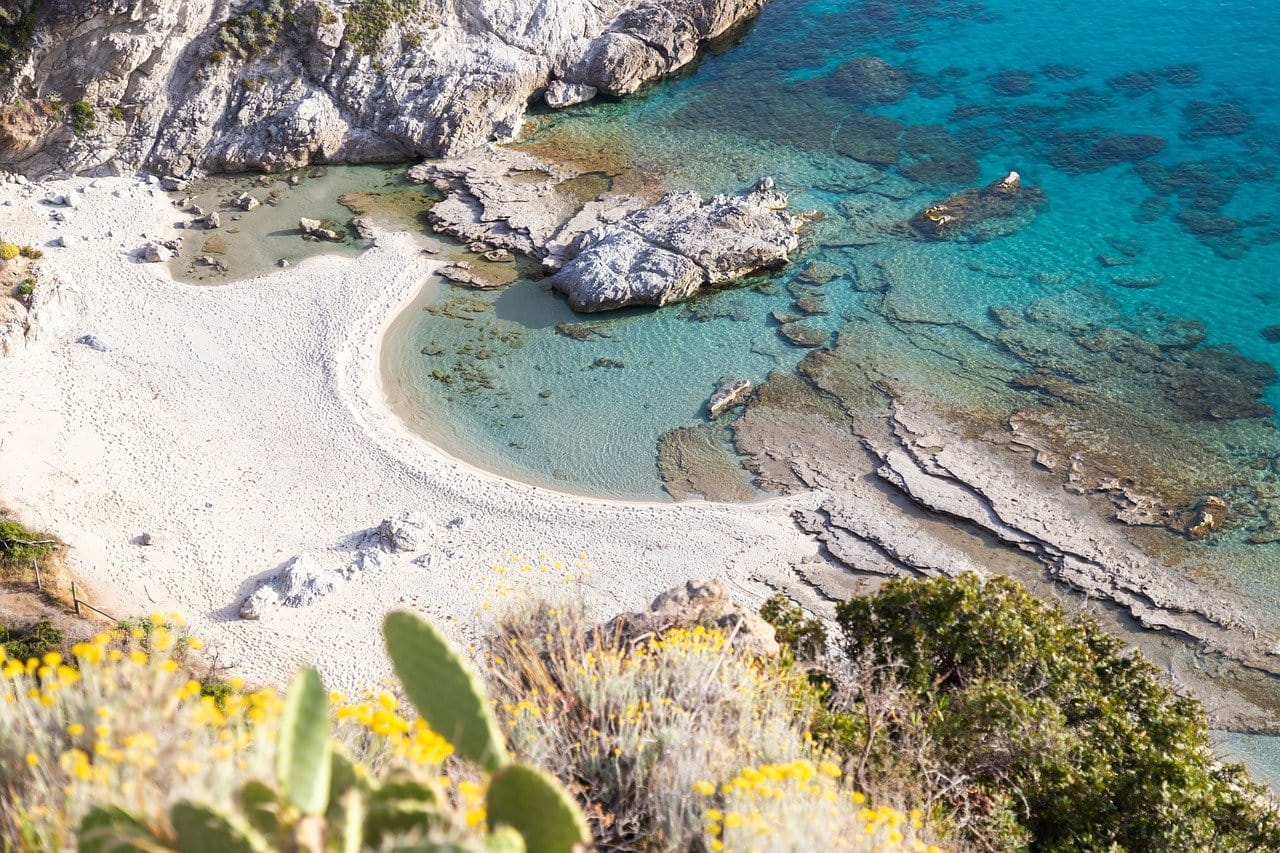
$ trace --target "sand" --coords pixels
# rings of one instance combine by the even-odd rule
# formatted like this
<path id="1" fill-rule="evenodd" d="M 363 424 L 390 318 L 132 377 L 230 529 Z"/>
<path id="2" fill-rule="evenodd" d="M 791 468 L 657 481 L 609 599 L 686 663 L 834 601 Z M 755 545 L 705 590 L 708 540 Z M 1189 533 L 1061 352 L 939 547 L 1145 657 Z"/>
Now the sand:
<path id="1" fill-rule="evenodd" d="M 502 479 L 451 458 L 408 429 L 388 405 L 379 370 L 381 340 L 390 322 L 426 287 L 440 287 L 418 236 L 388 233 L 358 259 L 324 256 L 244 282 L 211 286 L 174 282 L 163 264 L 142 264 L 129 255 L 149 237 L 170 235 L 178 214 L 160 189 L 132 177 L 55 182 L 29 188 L 0 182 L 0 234 L 42 246 L 62 234 L 68 248 L 46 247 L 43 285 L 61 288 L 60 308 L 49 313 L 44 334 L 0 364 L 0 499 L 28 523 L 53 531 L 70 543 L 70 566 L 94 602 L 115 617 L 180 610 L 207 644 L 209 657 L 255 681 L 280 682 L 301 662 L 318 666 L 331 686 L 348 690 L 377 683 L 389 670 L 382 652 L 379 623 L 390 608 L 423 612 L 472 648 L 485 621 L 516 598 L 580 599 L 601 616 L 642 606 L 660 591 L 691 577 L 722 577 L 750 603 L 769 592 L 763 581 L 817 550 L 790 520 L 795 507 L 815 504 L 819 494 L 745 505 L 629 503 L 577 497 Z M 326 568 L 352 564 L 357 542 L 383 519 L 412 509 L 433 518 L 432 543 L 420 554 L 398 555 L 357 575 L 314 606 L 273 610 L 257 622 L 236 617 L 242 597 L 294 555 L 310 552 Z M 41 203 L 75 186 L 84 195 L 75 209 Z M 110 347 L 103 353 L 74 341 L 89 333 Z M 146 532 L 154 545 L 134 544 Z"/>

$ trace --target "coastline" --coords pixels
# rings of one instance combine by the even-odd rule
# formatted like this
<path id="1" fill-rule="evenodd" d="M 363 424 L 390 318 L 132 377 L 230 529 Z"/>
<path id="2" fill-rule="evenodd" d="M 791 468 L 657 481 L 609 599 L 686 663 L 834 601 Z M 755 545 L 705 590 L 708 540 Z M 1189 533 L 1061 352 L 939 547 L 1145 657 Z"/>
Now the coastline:
<path id="1" fill-rule="evenodd" d="M 316 664 L 336 688 L 374 684 L 385 672 L 377 631 L 383 612 L 399 605 L 425 612 L 466 644 L 504 593 L 580 598 L 601 616 L 642 605 L 659 592 L 689 577 L 722 577 L 752 600 L 769 592 L 757 581 L 817 553 L 817 545 L 793 525 L 791 509 L 814 502 L 815 495 L 742 506 L 703 503 L 651 504 L 583 498 L 509 481 L 449 457 L 410 430 L 388 407 L 379 368 L 382 339 L 396 316 L 414 299 L 429 271 L 411 236 L 390 234 L 355 260 L 326 256 L 243 282 L 212 286 L 183 284 L 124 255 L 140 239 L 108 236 L 117 234 L 164 233 L 172 216 L 168 198 L 128 178 L 41 184 L 26 199 L 9 184 L 0 190 L 27 219 L 14 237 L 44 245 L 52 238 L 55 223 L 41 221 L 43 196 L 78 186 L 85 201 L 56 226 L 71 248 L 48 248 L 46 271 L 82 309 L 66 321 L 66 332 L 33 343 L 15 357 L 0 360 L 0 384 L 9 390 L 0 406 L 0 475 L 5 499 L 23 519 L 50 529 L 69 541 L 71 570 L 113 616 L 180 609 L 217 659 L 254 680 L 276 681 L 300 661 Z M 428 559 L 415 563 L 397 554 L 344 584 L 313 607 L 278 609 L 256 623 L 235 617 L 240 598 L 295 554 L 311 553 L 323 567 L 349 563 L 358 540 L 384 518 L 410 510 L 426 512 L 434 521 Z M 538 555 L 570 565 L 585 553 L 591 572 L 567 587 L 560 570 L 496 571 L 491 566 Z M 73 342 L 92 333 L 111 347 L 103 353 Z M 146 531 L 156 543 L 145 548 L 130 541 Z"/>

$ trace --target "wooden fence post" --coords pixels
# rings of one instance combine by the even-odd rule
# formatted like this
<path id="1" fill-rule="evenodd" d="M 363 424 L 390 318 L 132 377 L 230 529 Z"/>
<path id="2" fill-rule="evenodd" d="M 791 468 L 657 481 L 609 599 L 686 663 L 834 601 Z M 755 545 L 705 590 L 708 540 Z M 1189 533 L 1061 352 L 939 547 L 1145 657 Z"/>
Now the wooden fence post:
<path id="1" fill-rule="evenodd" d="M 80 600 L 79 600 L 75 582 L 71 581 L 71 589 L 74 607 L 77 617 L 81 616 Z"/>
<path id="2" fill-rule="evenodd" d="M 43 591 L 42 580 L 38 561 L 33 555 L 32 559 L 36 582 L 38 590 Z"/>

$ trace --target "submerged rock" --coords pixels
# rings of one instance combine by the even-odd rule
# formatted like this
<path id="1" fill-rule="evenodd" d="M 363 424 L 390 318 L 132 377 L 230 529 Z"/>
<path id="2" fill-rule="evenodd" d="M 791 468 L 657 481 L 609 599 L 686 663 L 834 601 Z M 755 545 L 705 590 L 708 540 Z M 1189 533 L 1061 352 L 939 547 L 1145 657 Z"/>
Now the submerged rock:
<path id="1" fill-rule="evenodd" d="M 1044 193 L 1037 187 L 1022 185 L 1018 172 L 1011 172 L 1004 177 L 980 189 L 965 190 L 942 201 L 933 204 L 916 214 L 908 221 L 908 225 L 915 234 L 930 240 L 954 239 L 960 237 L 972 240 L 984 240 L 1012 233 L 1027 222 L 1045 202 Z"/>
<path id="2" fill-rule="evenodd" d="M 866 106 L 894 103 L 905 99 L 910 92 L 911 78 L 906 72 L 874 56 L 861 56 L 847 61 L 839 66 L 827 77 L 826 88 L 832 95 Z"/>
<path id="3" fill-rule="evenodd" d="M 729 379 L 721 382 L 709 399 L 707 405 L 708 413 L 711 419 L 715 419 L 730 409 L 743 404 L 754 389 L 753 384 L 747 379 Z"/>
<path id="4" fill-rule="evenodd" d="M 726 445 L 726 434 L 724 430 L 710 425 L 702 424 L 669 430 L 660 436 L 657 445 L 657 468 L 665 490 L 678 501 L 696 498 L 725 502 L 750 500 L 754 493 L 746 472 L 739 461 Z"/>

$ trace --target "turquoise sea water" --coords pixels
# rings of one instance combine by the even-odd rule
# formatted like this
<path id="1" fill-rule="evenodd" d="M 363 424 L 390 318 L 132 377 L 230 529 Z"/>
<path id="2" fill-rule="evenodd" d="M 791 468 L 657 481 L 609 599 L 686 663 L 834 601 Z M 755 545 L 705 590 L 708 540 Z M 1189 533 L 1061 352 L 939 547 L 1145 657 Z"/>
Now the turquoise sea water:
<path id="1" fill-rule="evenodd" d="M 554 333 L 555 323 L 582 319 L 535 279 L 489 295 L 447 288 L 432 313 L 424 312 L 392 341 L 397 389 L 426 420 L 436 441 L 483 466 L 534 482 L 592 494 L 651 498 L 663 495 L 654 462 L 660 433 L 701 419 L 703 403 L 722 375 L 762 380 L 771 370 L 792 368 L 807 351 L 780 338 L 771 311 L 795 312 L 795 298 L 816 293 L 795 278 L 813 260 L 835 265 L 842 275 L 820 289 L 822 305 L 809 321 L 833 332 L 849 321 L 888 323 L 878 288 L 891 283 L 896 326 L 990 325 L 989 309 L 1068 297 L 1071 310 L 1157 337 L 1179 317 L 1200 324 L 1207 344 L 1227 345 L 1257 363 L 1280 366 L 1280 342 L 1268 340 L 1264 329 L 1280 322 L 1280 88 L 1274 85 L 1273 51 L 1280 42 L 1280 16 L 1270 4 L 1238 2 L 847 2 L 772 0 L 756 22 L 700 61 L 695 72 L 659 85 L 645 95 L 533 119 L 526 140 L 554 150 L 610 153 L 674 186 L 710 192 L 743 190 L 761 174 L 772 174 L 796 206 L 826 213 L 792 268 L 682 306 L 584 318 L 601 336 L 582 342 Z M 1047 194 L 1048 206 L 1016 233 L 983 242 L 923 242 L 894 232 L 891 226 L 933 201 L 1013 170 Z M 963 388 L 942 382 L 936 392 L 968 405 Z M 1270 382 L 1263 400 L 1280 405 L 1280 391 Z M 1134 395 L 1153 378 L 1133 376 Z"/>

